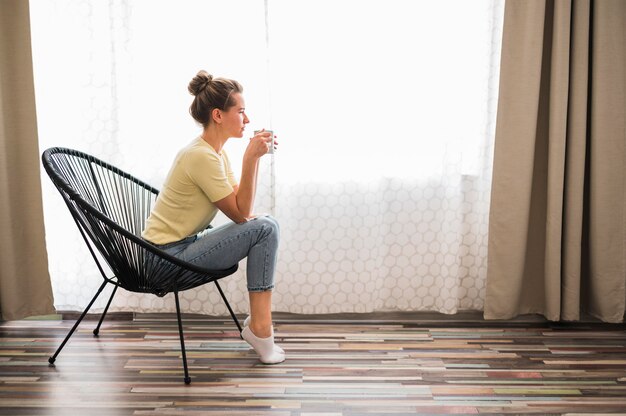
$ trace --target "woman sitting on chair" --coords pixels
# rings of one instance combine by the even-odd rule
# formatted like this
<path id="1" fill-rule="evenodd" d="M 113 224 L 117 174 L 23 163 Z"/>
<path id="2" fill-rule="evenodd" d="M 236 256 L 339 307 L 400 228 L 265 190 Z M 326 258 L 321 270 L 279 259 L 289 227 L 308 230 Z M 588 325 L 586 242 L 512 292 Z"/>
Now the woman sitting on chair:
<path id="1" fill-rule="evenodd" d="M 241 84 L 233 80 L 213 77 L 205 71 L 200 71 L 189 84 L 188 90 L 195 97 L 190 107 L 191 116 L 204 127 L 202 133 L 177 154 L 143 232 L 142 237 L 170 254 L 188 262 L 211 269 L 226 269 L 247 257 L 247 285 L 250 303 L 250 317 L 245 320 L 242 336 L 254 349 L 264 364 L 275 364 L 285 360 L 284 351 L 274 343 L 271 310 L 271 299 L 279 238 L 279 225 L 272 216 L 256 216 L 252 214 L 256 188 L 259 160 L 276 142 L 269 132 L 262 131 L 251 138 L 243 156 L 241 180 L 239 185 L 234 177 L 228 157 L 223 147 L 230 137 L 242 138 L 249 119 L 246 114 Z M 207 229 L 219 209 L 234 222 L 214 228 Z"/>

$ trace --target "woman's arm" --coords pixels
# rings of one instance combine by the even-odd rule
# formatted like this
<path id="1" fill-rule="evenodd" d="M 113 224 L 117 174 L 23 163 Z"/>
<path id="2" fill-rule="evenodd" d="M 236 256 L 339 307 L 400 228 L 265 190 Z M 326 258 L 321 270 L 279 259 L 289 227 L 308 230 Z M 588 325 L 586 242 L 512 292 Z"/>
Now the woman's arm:
<path id="1" fill-rule="evenodd" d="M 252 214 L 256 194 L 259 162 L 259 158 L 250 157 L 248 158 L 244 155 L 241 178 L 239 186 L 235 191 L 237 203 L 238 206 L 243 215 L 247 218 Z"/>
<path id="2" fill-rule="evenodd" d="M 215 206 L 221 211 L 230 219 L 234 222 L 239 224 L 243 223 L 247 221 L 248 217 L 243 214 L 238 207 L 235 192 L 233 192 L 226 197 L 218 201 L 214 202 Z"/>
<path id="3" fill-rule="evenodd" d="M 237 223 L 242 223 L 252 216 L 252 214 L 256 192 L 257 179 L 259 166 L 259 158 L 268 152 L 267 143 L 272 139 L 270 133 L 264 131 L 252 137 L 243 158 L 241 179 L 239 186 L 234 187 L 234 192 L 219 201 L 214 202 L 217 208 L 233 221 Z"/>

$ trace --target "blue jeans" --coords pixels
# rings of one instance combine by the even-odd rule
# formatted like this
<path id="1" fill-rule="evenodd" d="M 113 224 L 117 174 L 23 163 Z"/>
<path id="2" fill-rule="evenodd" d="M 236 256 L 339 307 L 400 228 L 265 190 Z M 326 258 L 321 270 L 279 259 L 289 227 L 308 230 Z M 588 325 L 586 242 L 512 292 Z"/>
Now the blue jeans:
<path id="1" fill-rule="evenodd" d="M 247 287 L 250 292 L 268 291 L 274 288 L 274 276 L 280 232 L 278 223 L 272 216 L 259 216 L 242 224 L 230 223 L 214 228 L 208 229 L 179 241 L 159 246 L 163 250 L 176 257 L 199 266 L 211 269 L 225 269 L 230 267 L 247 257 Z"/>

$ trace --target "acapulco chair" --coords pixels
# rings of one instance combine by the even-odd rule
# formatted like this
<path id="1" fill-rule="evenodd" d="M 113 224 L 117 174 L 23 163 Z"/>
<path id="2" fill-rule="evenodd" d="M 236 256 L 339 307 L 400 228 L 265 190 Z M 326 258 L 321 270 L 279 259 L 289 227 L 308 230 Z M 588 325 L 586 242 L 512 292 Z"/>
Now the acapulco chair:
<path id="1" fill-rule="evenodd" d="M 169 293 L 174 293 L 184 373 L 184 382 L 188 385 L 191 381 L 188 369 L 179 301 L 179 292 L 213 282 L 217 288 L 240 332 L 242 328 L 217 280 L 235 273 L 238 263 L 225 270 L 209 270 L 176 258 L 141 238 L 141 234 L 159 191 L 127 173 L 86 153 L 71 149 L 55 147 L 45 150 L 42 155 L 42 164 L 67 206 L 103 278 L 103 282 L 90 302 L 49 361 L 52 366 L 57 357 L 104 288 L 109 284 L 114 286 L 112 293 L 93 333 L 96 337 L 118 287 L 133 292 L 152 294 L 161 297 Z M 112 272 L 108 277 L 96 252 L 100 254 Z"/>

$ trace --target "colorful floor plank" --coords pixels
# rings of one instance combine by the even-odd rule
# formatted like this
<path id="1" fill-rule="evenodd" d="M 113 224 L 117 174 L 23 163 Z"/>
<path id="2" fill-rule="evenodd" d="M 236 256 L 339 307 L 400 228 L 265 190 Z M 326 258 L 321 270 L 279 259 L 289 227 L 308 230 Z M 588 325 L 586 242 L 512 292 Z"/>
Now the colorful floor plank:
<path id="1" fill-rule="evenodd" d="M 224 318 L 185 316 L 185 336 L 192 384 L 183 384 L 176 317 L 166 314 L 139 314 L 132 320 L 111 320 L 104 323 L 97 338 L 92 335 L 93 321 L 84 321 L 52 367 L 47 361 L 74 322 L 70 320 L 47 321 L 27 320 L 0 323 L 0 415 L 234 415 L 329 416 L 508 413 L 517 414 L 626 414 L 626 328 L 622 325 L 593 324 L 563 325 L 544 323 L 513 324 L 481 322 L 470 325 L 441 324 L 407 320 L 330 319 L 324 322 L 294 317 L 276 320 L 275 337 L 289 357 L 282 365 L 264 366 L 238 335 L 235 325 Z"/>

